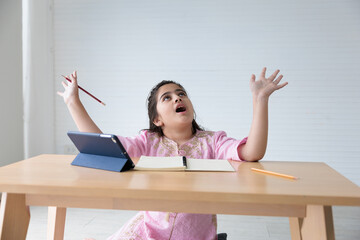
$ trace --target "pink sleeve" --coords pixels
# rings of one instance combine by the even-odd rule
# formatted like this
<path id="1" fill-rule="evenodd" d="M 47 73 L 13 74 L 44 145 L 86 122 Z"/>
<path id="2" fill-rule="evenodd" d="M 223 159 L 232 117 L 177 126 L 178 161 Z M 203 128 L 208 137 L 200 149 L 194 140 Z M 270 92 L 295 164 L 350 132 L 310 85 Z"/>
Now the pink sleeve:
<path id="1" fill-rule="evenodd" d="M 215 147 L 215 153 L 216 159 L 240 160 L 241 160 L 238 154 L 238 148 L 241 144 L 245 144 L 247 140 L 247 137 L 241 140 L 238 140 L 233 138 L 227 137 L 226 133 L 224 131 L 220 131 L 215 133 L 214 139 Z"/>
<path id="2" fill-rule="evenodd" d="M 129 137 L 117 136 L 127 152 L 130 156 L 131 157 L 139 157 L 142 155 L 146 155 L 147 147 L 147 131 L 142 131 L 140 134 L 134 137 Z"/>

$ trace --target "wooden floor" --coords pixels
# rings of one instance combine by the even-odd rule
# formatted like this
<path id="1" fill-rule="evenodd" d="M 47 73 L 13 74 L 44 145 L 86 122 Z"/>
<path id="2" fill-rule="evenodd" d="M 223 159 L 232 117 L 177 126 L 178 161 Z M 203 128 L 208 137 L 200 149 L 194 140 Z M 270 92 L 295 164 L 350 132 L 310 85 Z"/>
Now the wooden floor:
<path id="1" fill-rule="evenodd" d="M 99 240 L 105 239 L 118 229 L 130 218 L 137 212 L 133 211 L 99 210 L 93 209 L 68 209 L 65 230 L 65 240 L 77 240 L 89 237 Z M 218 215 L 218 232 L 226 232 L 230 240 L 246 239 L 247 240 L 286 240 L 290 239 L 289 224 L 287 218 L 277 217 L 263 217 L 247 216 L 225 215 Z M 333 212 L 336 240 L 355 240 L 360 239 L 360 207 L 334 207 Z M 31 207 L 31 217 L 27 240 L 39 240 L 46 239 L 47 215 L 47 208 L 43 207 Z"/>

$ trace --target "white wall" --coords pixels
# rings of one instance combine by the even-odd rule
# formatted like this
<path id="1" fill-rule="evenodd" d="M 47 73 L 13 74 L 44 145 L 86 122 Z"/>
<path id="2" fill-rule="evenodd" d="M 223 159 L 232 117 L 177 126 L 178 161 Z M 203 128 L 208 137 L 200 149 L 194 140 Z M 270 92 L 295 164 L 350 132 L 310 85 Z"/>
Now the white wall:
<path id="1" fill-rule="evenodd" d="M 353 181 L 360 185 L 360 85 L 358 74 L 360 63 L 360 2 L 354 0 L 312 1 L 210 1 L 206 0 L 190 1 L 86 1 L 54 0 L 55 89 L 62 90 L 60 75 L 78 70 L 79 84 L 108 104 L 104 107 L 82 93 L 82 99 L 91 115 L 103 131 L 125 135 L 136 135 L 141 128 L 147 128 L 146 97 L 151 87 L 163 79 L 172 79 L 181 82 L 190 94 L 201 125 L 211 130 L 224 130 L 232 137 L 241 138 L 247 135 L 250 129 L 252 101 L 248 84 L 251 73 L 258 74 L 263 66 L 268 66 L 269 73 L 279 68 L 284 75 L 284 80 L 289 82 L 289 86 L 270 97 L 270 125 L 268 150 L 264 160 L 297 161 L 324 161 Z M 56 107 L 55 119 L 56 153 L 62 153 L 70 143 L 66 135 L 67 131 L 76 129 L 61 98 L 54 96 Z"/>
<path id="2" fill-rule="evenodd" d="M 23 95 L 24 103 L 24 152 L 25 158 L 27 158 L 46 153 L 53 153 L 55 141 L 54 136 L 54 100 L 54 84 L 53 65 L 54 61 L 53 54 L 53 23 L 52 0 L 23 0 L 23 71 L 23 85 L 24 91 Z"/>
<path id="3" fill-rule="evenodd" d="M 22 116 L 23 112 L 22 91 L 22 62 L 21 21 L 21 0 L 1 0 L 0 3 L 0 80 L 1 85 L 0 102 L 1 115 L 0 120 L 0 130 L 1 134 L 0 141 L 0 166 L 6 165 L 13 162 L 18 161 L 23 159 L 23 120 Z"/>

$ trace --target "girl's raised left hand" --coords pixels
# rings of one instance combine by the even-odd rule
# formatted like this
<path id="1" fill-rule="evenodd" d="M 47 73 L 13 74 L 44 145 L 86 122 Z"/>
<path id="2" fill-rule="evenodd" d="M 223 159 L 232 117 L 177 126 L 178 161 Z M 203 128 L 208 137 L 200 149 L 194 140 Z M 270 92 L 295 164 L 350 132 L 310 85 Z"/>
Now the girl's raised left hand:
<path id="1" fill-rule="evenodd" d="M 256 78 L 254 74 L 252 74 L 250 81 L 250 88 L 254 97 L 259 98 L 257 97 L 264 98 L 269 98 L 269 97 L 273 92 L 282 88 L 288 84 L 288 82 L 283 83 L 279 84 L 281 80 L 283 77 L 283 75 L 276 76 L 279 74 L 280 70 L 276 70 L 270 77 L 266 78 L 265 73 L 266 75 L 266 67 L 264 67 L 261 73 L 259 78 L 256 80 Z"/>

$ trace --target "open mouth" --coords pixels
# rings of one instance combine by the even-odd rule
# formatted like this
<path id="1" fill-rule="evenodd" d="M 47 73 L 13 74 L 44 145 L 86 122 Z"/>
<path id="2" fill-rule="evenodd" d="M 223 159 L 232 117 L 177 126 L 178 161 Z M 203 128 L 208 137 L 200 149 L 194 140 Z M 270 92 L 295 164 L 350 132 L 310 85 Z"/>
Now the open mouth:
<path id="1" fill-rule="evenodd" d="M 180 106 L 176 108 L 176 112 L 178 113 L 187 111 L 186 110 L 186 108 L 182 106 Z"/>

